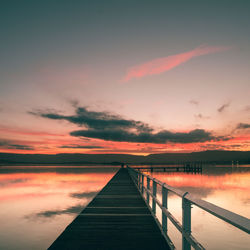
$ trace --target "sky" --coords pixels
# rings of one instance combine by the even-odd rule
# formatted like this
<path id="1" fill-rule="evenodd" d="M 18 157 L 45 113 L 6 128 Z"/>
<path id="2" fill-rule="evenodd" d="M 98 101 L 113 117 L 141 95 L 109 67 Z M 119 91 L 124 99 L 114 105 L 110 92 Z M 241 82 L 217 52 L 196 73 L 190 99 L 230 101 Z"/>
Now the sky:
<path id="1" fill-rule="evenodd" d="M 250 2 L 245 0 L 231 1 L 171 1 L 149 0 L 63 1 L 2 1 L 0 11 L 0 30 L 1 34 L 0 55 L 0 152 L 53 154 L 58 153 L 123 153 L 143 155 L 154 153 L 177 152 L 188 152 L 208 150 L 250 150 L 250 18 Z"/>

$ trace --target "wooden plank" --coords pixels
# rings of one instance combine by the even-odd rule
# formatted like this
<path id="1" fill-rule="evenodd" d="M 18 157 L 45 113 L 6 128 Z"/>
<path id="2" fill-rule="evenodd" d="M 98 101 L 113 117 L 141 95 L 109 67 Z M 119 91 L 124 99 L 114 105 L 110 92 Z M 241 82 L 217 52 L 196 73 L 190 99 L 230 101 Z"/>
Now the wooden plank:
<path id="1" fill-rule="evenodd" d="M 61 234 L 49 248 L 49 250 L 61 249 L 64 250 L 68 249 L 73 250 L 81 249 L 92 250 L 101 249 L 99 250 L 128 249 L 170 249 L 166 241 L 148 208 L 128 173 L 127 169 L 121 168 L 111 180 Z"/>

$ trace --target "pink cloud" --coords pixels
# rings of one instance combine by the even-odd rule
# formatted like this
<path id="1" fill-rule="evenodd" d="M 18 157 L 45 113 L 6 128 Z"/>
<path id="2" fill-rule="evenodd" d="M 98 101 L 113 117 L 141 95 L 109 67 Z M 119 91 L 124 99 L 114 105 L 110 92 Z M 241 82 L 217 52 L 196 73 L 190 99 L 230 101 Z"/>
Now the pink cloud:
<path id="1" fill-rule="evenodd" d="M 8 127 L 0 126 L 0 132 L 8 133 L 13 134 L 23 135 L 40 136 L 66 136 L 63 134 L 59 134 L 46 132 L 38 131 L 31 131 L 26 129 L 12 128 Z"/>
<path id="2" fill-rule="evenodd" d="M 219 47 L 215 47 L 203 45 L 196 48 L 190 51 L 178 54 L 156 59 L 139 65 L 137 65 L 129 69 L 126 75 L 122 80 L 122 82 L 126 82 L 134 78 L 140 78 L 149 75 L 153 75 L 162 73 L 166 71 L 168 71 L 178 66 L 179 65 L 184 63 L 195 57 L 201 56 L 203 55 L 224 51 L 230 49 L 230 47 L 221 46 Z"/>

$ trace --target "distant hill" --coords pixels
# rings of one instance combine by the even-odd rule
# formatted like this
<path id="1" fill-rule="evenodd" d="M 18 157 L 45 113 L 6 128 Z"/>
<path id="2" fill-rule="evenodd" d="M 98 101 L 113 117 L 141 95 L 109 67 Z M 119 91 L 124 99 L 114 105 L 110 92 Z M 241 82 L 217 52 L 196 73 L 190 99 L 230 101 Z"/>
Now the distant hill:
<path id="1" fill-rule="evenodd" d="M 147 160 L 148 162 L 157 163 L 162 163 L 166 161 L 169 162 L 192 162 L 197 161 L 207 163 L 228 164 L 232 164 L 232 161 L 236 162 L 237 161 L 240 163 L 250 163 L 250 151 L 218 151 L 214 150 L 216 151 L 204 151 L 200 152 L 184 153 L 176 153 L 156 154 L 152 154 L 147 156 Z"/>
<path id="2" fill-rule="evenodd" d="M 231 164 L 232 161 L 236 162 L 237 161 L 241 164 L 250 164 L 250 151 L 201 151 L 203 152 L 181 153 L 173 153 L 155 154 L 151 154 L 147 156 L 141 156 L 125 154 L 57 154 L 53 155 L 41 154 L 20 154 L 4 153 L 0 153 L 0 165 L 9 164 L 75 164 L 111 164 L 118 165 L 122 163 L 131 164 L 169 164 L 185 162 L 193 162 L 197 161 L 205 163 L 226 164 Z"/>

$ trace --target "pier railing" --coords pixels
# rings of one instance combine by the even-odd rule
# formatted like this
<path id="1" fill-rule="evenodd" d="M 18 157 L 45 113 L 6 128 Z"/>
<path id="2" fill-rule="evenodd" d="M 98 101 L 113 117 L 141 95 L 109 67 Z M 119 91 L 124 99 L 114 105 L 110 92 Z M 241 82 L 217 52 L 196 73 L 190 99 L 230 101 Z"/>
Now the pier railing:
<path id="1" fill-rule="evenodd" d="M 161 228 L 171 248 L 175 250 L 175 247 L 171 240 L 167 235 L 168 227 L 168 223 L 167 219 L 169 219 L 175 227 L 179 230 L 182 235 L 182 250 L 190 250 L 191 246 L 195 249 L 205 249 L 193 236 L 191 232 L 191 205 L 194 205 L 215 216 L 228 223 L 249 234 L 250 232 L 250 220 L 247 218 L 239 215 L 228 210 L 224 209 L 206 201 L 199 199 L 192 195 L 187 192 L 184 192 L 176 188 L 170 186 L 164 183 L 153 177 L 129 167 L 128 166 L 128 171 L 133 179 L 146 202 L 151 210 L 152 213 L 157 221 L 156 212 L 156 203 L 160 208 L 162 213 L 162 217 Z M 168 207 L 168 192 L 171 192 L 178 196 L 182 198 L 182 224 L 169 212 Z M 162 190 L 162 202 L 157 197 L 157 188 L 158 184 Z M 147 196 L 144 198 L 144 193 Z"/>

